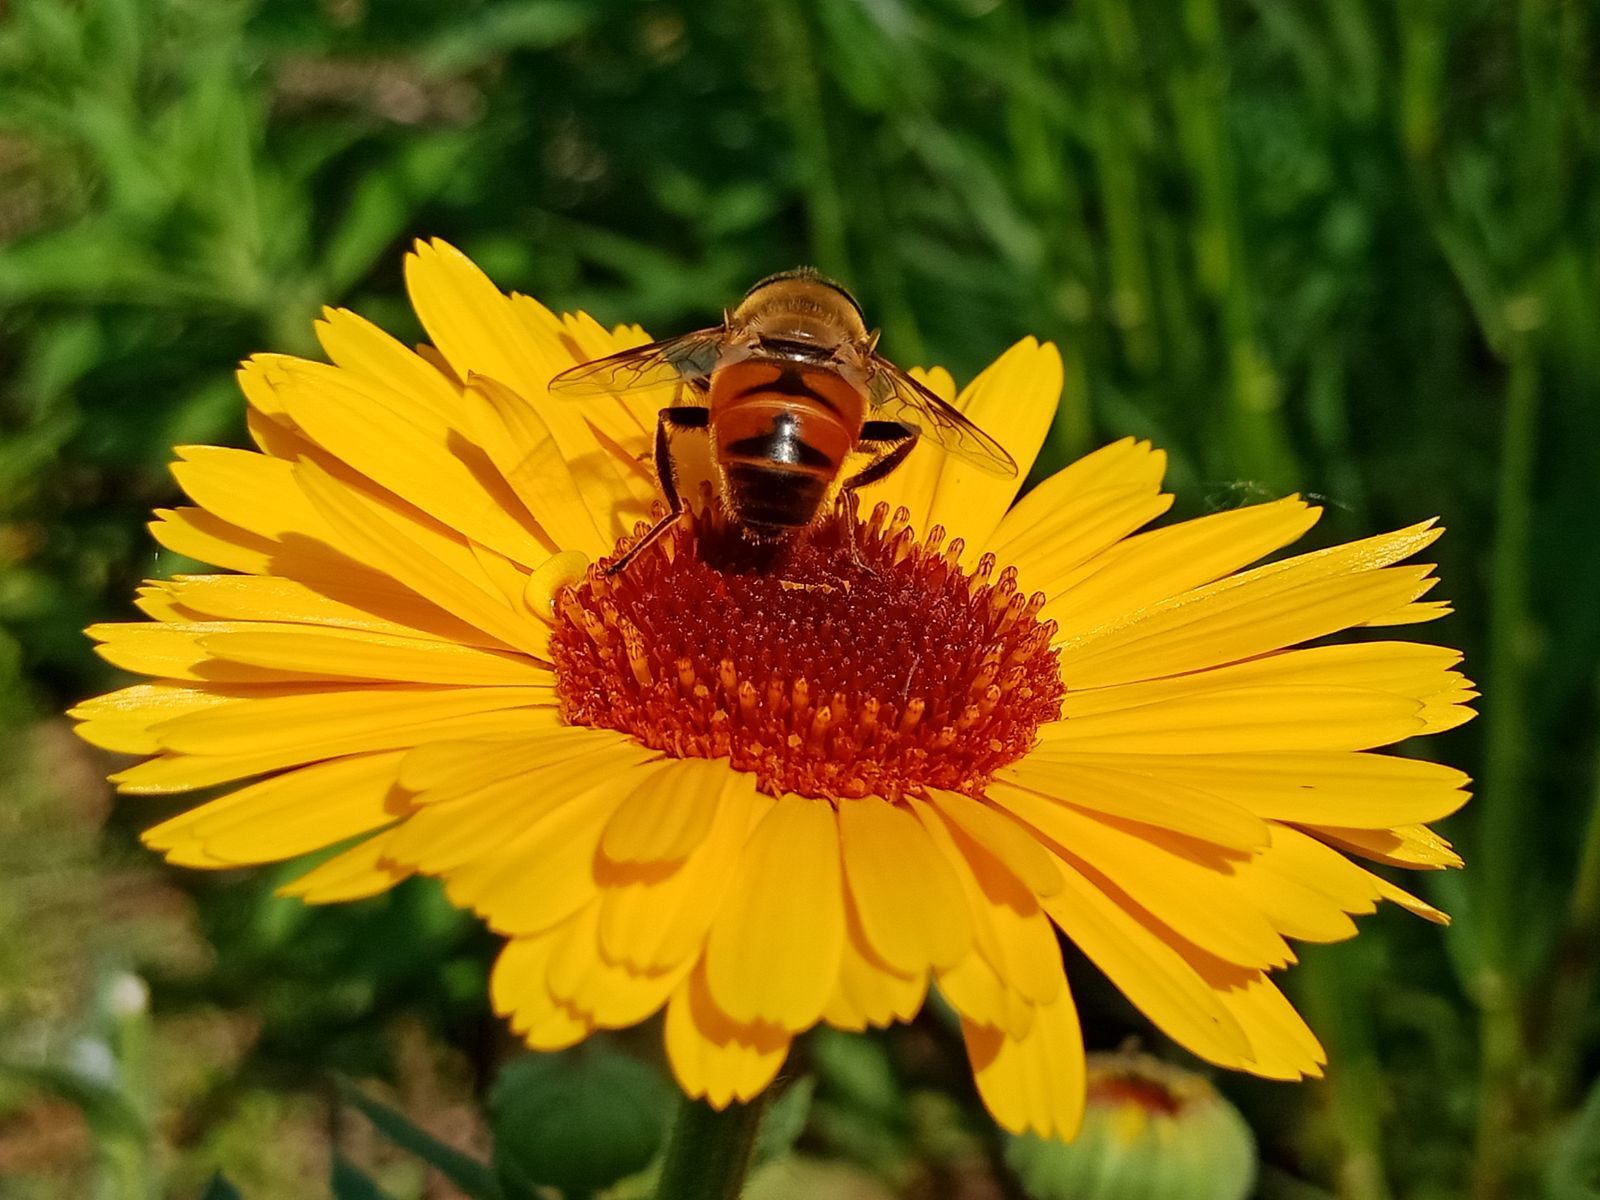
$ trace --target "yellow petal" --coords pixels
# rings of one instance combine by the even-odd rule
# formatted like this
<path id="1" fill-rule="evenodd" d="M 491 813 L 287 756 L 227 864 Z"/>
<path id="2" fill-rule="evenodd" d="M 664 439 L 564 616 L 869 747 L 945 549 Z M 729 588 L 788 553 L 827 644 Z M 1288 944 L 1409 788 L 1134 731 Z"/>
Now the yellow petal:
<path id="1" fill-rule="evenodd" d="M 1430 870 L 1459 867 L 1464 864 L 1446 840 L 1420 824 L 1408 824 L 1385 829 L 1350 828 L 1316 823 L 1305 825 L 1306 830 L 1320 839 L 1377 862 L 1406 868 Z"/>
<path id="2" fill-rule="evenodd" d="M 1370 627 L 1383 627 L 1425 623 L 1451 614 L 1455 610 L 1449 601 L 1434 600 L 1412 602 L 1368 620 L 1364 624 Z"/>
<path id="3" fill-rule="evenodd" d="M 626 798 L 605 828 L 600 851 L 615 864 L 664 862 L 682 859 L 695 850 L 709 832 L 724 788 L 743 787 L 725 760 L 674 759 L 667 770 L 638 787 Z"/>
<path id="4" fill-rule="evenodd" d="M 318 589 L 294 579 L 256 576 L 220 575 L 181 576 L 158 584 L 187 615 L 185 620 L 257 621 L 328 626 L 403 636 L 420 634 L 465 645 L 488 646 L 501 644 L 391 581 L 370 572 L 364 581 L 344 575 L 337 587 L 337 598 L 322 589 L 329 581 L 318 579 Z"/>
<path id="5" fill-rule="evenodd" d="M 624 872 L 602 869 L 601 944 L 607 957 L 642 971 L 660 971 L 699 956 L 707 932 L 736 873 L 747 838 L 775 803 L 770 797 L 756 793 L 753 774 L 729 771 L 730 780 L 722 791 L 710 832 L 684 863 Z"/>
<path id="6" fill-rule="evenodd" d="M 146 844 L 158 850 L 170 850 L 192 841 L 198 843 L 209 858 L 236 863 L 261 863 L 281 860 L 321 848 L 393 823 L 408 807 L 393 783 L 402 752 L 386 752 L 325 762 L 280 775 L 234 792 L 151 828 L 142 836 Z"/>
<path id="7" fill-rule="evenodd" d="M 359 496 L 308 461 L 297 465 L 301 485 L 336 531 L 341 547 L 347 547 L 355 557 L 395 579 L 421 596 L 514 647 L 541 658 L 548 654 L 549 626 L 525 609 L 517 610 L 491 590 L 466 543 L 416 517 Z"/>
<path id="8" fill-rule="evenodd" d="M 1366 642 L 1281 651 L 1246 661 L 1181 676 L 1078 689 L 1064 699 L 1062 717 L 1084 716 L 1173 700 L 1228 688 L 1251 686 L 1312 686 L 1359 687 L 1390 692 L 1421 702 L 1457 698 L 1465 681 L 1451 668 L 1461 660 L 1460 652 L 1446 647 L 1400 642 Z"/>
<path id="9" fill-rule="evenodd" d="M 1150 442 L 1126 437 L 1088 454 L 1068 465 L 1056 474 L 1071 481 L 1074 495 L 1109 487 L 1138 487 L 1153 492 L 1158 491 L 1165 473 L 1167 457 L 1164 451 L 1154 449 Z"/>
<path id="10" fill-rule="evenodd" d="M 536 409 L 497 380 L 476 373 L 469 378 L 468 395 L 483 406 L 482 424 L 499 431 L 491 450 L 504 477 L 555 544 L 565 550 L 578 550 L 593 560 L 609 552 L 620 530 L 617 525 L 646 518 L 649 505 L 630 505 L 627 515 L 613 515 L 614 501 L 601 510 L 586 494 L 565 455 Z"/>
<path id="11" fill-rule="evenodd" d="M 999 771 L 989 789 L 992 794 L 1012 783 L 1049 799 L 1112 817 L 1154 825 L 1239 851 L 1266 844 L 1267 832 L 1261 818 L 1218 793 L 1209 794 L 1173 779 L 1155 778 L 1118 770 L 1120 756 L 1101 755 L 1099 761 L 1113 766 L 1096 765 L 1058 745 L 1046 743 L 1016 763 Z"/>
<path id="12" fill-rule="evenodd" d="M 592 1031 L 592 1024 L 567 1003 L 556 999 L 548 989 L 547 978 L 550 960 L 565 929 L 564 925 L 537 937 L 514 938 L 507 942 L 497 959 L 490 978 L 490 996 L 496 1012 L 508 1018 L 512 1028 L 532 1048 L 543 1051 L 556 1051 L 577 1044 Z"/>
<path id="13" fill-rule="evenodd" d="M 921 1007 L 926 994 L 928 975 L 926 970 L 909 973 L 898 972 L 885 965 L 868 944 L 852 905 L 847 903 L 847 930 L 836 988 L 824 1010 L 825 1021 L 837 1028 L 858 1032 L 870 1027 L 884 1028 L 892 1022 L 910 1020 Z"/>
<path id="14" fill-rule="evenodd" d="M 1107 626 L 1081 641 L 1063 643 L 1061 651 L 1062 676 L 1073 689 L 1093 688 L 1197 671 L 1267 653 L 1360 624 L 1376 612 L 1418 596 L 1432 586 L 1427 567 L 1419 566 L 1306 579 L 1310 571 L 1260 576 L 1250 584 L 1204 594 L 1192 593 L 1143 611 L 1120 626 Z"/>
<path id="15" fill-rule="evenodd" d="M 321 318 L 314 323 L 317 338 L 333 363 L 347 373 L 381 386 L 405 402 L 407 413 L 437 421 L 452 421 L 459 410 L 460 391 L 428 361 L 372 323 L 346 309 L 324 308 Z"/>
<path id="16" fill-rule="evenodd" d="M 1065 885 L 1060 893 L 1041 901 L 1047 913 L 1124 995 L 1161 1029 L 1196 1055 L 1219 1066 L 1238 1068 L 1250 1058 L 1250 1041 L 1244 1029 L 1190 962 L 1149 924 L 1149 915 L 1106 892 L 1063 861 L 1060 865 Z"/>
<path id="17" fill-rule="evenodd" d="M 491 687 L 435 687 L 423 685 L 326 687 L 310 692 L 239 701 L 171 719 L 155 729 L 163 748 L 198 754 L 243 754 L 331 745 L 403 728 L 417 728 L 444 718 L 553 703 L 553 689 L 549 686 Z"/>
<path id="18" fill-rule="evenodd" d="M 620 747 L 631 743 L 627 736 L 610 730 L 555 723 L 541 730 L 518 730 L 516 736 L 472 741 L 431 741 L 414 749 L 401 764 L 400 784 L 416 794 L 418 804 L 429 805 L 462 798 L 489 783 L 513 777 L 607 747 Z"/>
<path id="19" fill-rule="evenodd" d="M 737 875 L 707 938 L 704 973 L 717 1006 L 739 1022 L 766 1021 L 795 1032 L 815 1024 L 834 989 L 843 948 L 844 920 L 838 825 L 829 802 L 790 796 L 777 801 L 747 843 Z"/>
<path id="20" fill-rule="evenodd" d="M 75 732 L 94 746 L 123 753 L 154 754 L 161 748 L 152 731 L 152 727 L 172 718 L 205 709 L 226 702 L 227 696 L 170 683 L 146 683 L 125 688 L 82 702 L 69 710 L 68 715 L 81 723 Z"/>
<path id="21" fill-rule="evenodd" d="M 1109 488 L 1054 500 L 1050 494 L 1062 477 L 1058 476 L 1032 491 L 1022 504 L 1037 500 L 1038 515 L 1012 529 L 1008 541 L 994 550 L 1000 562 L 1017 567 L 1023 589 L 1029 592 L 1039 591 L 1050 597 L 1060 592 L 1078 568 L 1167 511 L 1174 497 L 1133 488 Z"/>
<path id="22" fill-rule="evenodd" d="M 601 890 L 594 866 L 599 838 L 607 820 L 626 794 L 635 775 L 626 767 L 609 774 L 598 768 L 591 788 L 559 804 L 482 856 L 445 872 L 446 891 L 452 902 L 480 913 L 493 931 L 512 936 L 534 934 L 557 924 L 597 898 Z"/>
<path id="23" fill-rule="evenodd" d="M 284 682 L 283 678 L 261 670 L 236 664 L 214 663 L 198 644 L 203 635 L 223 630 L 249 628 L 249 623 L 216 623 L 170 624 L 158 622 L 128 622 L 91 625 L 84 632 L 97 643 L 96 652 L 119 669 L 140 674 L 198 682 L 229 683 L 252 682 Z"/>
<path id="24" fill-rule="evenodd" d="M 292 534 L 323 542 L 331 541 L 331 531 L 322 516 L 311 506 L 295 482 L 293 463 L 246 450 L 198 445 L 176 447 L 180 459 L 170 469 L 182 488 L 197 504 L 217 518 L 262 537 L 280 541 Z"/>
<path id="25" fill-rule="evenodd" d="M 444 641 L 340 629 L 270 625 L 263 622 L 253 628 L 243 625 L 204 632 L 196 640 L 199 649 L 221 660 L 302 676 L 466 685 L 537 685 L 553 681 L 549 668 L 534 659 Z"/>
<path id="26" fill-rule="evenodd" d="M 1304 834 L 1270 821 L 1271 843 L 1238 869 L 1239 886 L 1246 896 L 1276 928 L 1288 936 L 1319 942 L 1337 941 L 1355 935 L 1356 927 L 1350 915 L 1373 912 L 1380 895 L 1361 870 L 1332 850 Z"/>
<path id="27" fill-rule="evenodd" d="M 871 796 L 841 803 L 838 814 L 844 869 L 866 942 L 887 965 L 908 976 L 924 972 L 929 968 L 953 965 L 970 951 L 971 924 L 958 880 L 917 819 L 903 809 Z"/>
<path id="28" fill-rule="evenodd" d="M 1092 816 L 1018 788 L 990 793 L 1054 841 L 1085 875 L 1101 875 L 1177 934 L 1212 953 L 1247 967 L 1282 966 L 1294 958 L 1283 940 L 1243 895 L 1233 871 L 1238 860 L 1217 854 L 1202 857 L 1204 844 L 1152 828 L 1126 824 L 1115 818 Z"/>
<path id="29" fill-rule="evenodd" d="M 960 793 L 930 787 L 927 800 L 944 817 L 1001 863 L 1036 895 L 1048 895 L 1060 889 L 1061 883 L 1059 873 L 1051 856 L 1039 844 L 1033 834 L 1005 812 Z"/>
<path id="30" fill-rule="evenodd" d="M 967 418 L 1001 444 L 1011 455 L 1018 469 L 1015 477 L 997 476 L 948 454 L 942 464 L 922 532 L 939 523 L 953 536 L 966 539 L 968 561 L 976 561 L 1025 480 L 1054 418 L 1062 388 L 1063 376 L 1060 352 L 1050 343 L 1041 344 L 1031 337 L 1016 343 L 980 374 L 960 397 L 957 405 Z"/>
<path id="31" fill-rule="evenodd" d="M 1219 991 L 1224 1004 L 1250 1035 L 1251 1055 L 1244 1069 L 1263 1078 L 1294 1081 L 1307 1077 L 1320 1078 L 1328 1058 L 1316 1037 L 1277 987 L 1263 974 L 1257 974 L 1244 984 Z"/>
<path id="32" fill-rule="evenodd" d="M 536 731 L 559 721 L 556 708 L 552 707 L 520 707 L 471 712 L 415 724 L 400 722 L 381 728 L 349 727 L 336 737 L 287 739 L 270 749 L 211 754 L 164 754 L 109 777 L 126 794 L 154 794 L 190 790 L 325 758 L 405 747 L 432 740 L 481 737 Z M 267 701 L 235 701 L 208 711 L 223 712 L 234 703 L 253 705 Z"/>
<path id="33" fill-rule="evenodd" d="M 1399 905 L 1408 911 L 1433 923 L 1447 927 L 1451 922 L 1449 915 L 1380 876 L 1373 875 L 1375 883 L 1383 898 Z"/>
<path id="34" fill-rule="evenodd" d="M 1040 619 L 1056 621 L 1064 640 L 1078 640 L 1095 629 L 1177 595 L 1215 581 L 1300 538 L 1316 522 L 1322 510 L 1308 506 L 1296 496 L 1281 500 L 1209 515 L 1134 536 L 1079 566 L 1059 584 L 1061 590 L 1042 611 Z"/>
<path id="35" fill-rule="evenodd" d="M 976 956 L 969 954 L 952 969 L 940 972 L 940 986 L 964 1014 L 983 1021 L 981 1010 L 969 1004 L 964 1006 L 960 995 L 971 989 L 981 990 L 989 1003 L 998 999 L 1003 1009 L 1024 1022 L 1020 1029 L 1009 1024 L 1005 1018 L 996 1017 L 1019 1037 L 1032 1013 L 1021 1013 L 1012 996 L 1025 1007 L 1054 1000 L 1061 983 L 1061 960 L 1055 937 L 1035 895 L 1004 859 L 969 836 L 965 827 L 950 819 L 945 808 L 913 800 L 910 806 L 959 880 L 971 916 Z M 973 957 L 981 957 L 994 972 L 993 984 L 972 968 Z M 1004 995 L 997 997 L 992 992 L 996 985 Z M 1056 889 L 1062 886 L 1056 871 Z"/>
<path id="36" fill-rule="evenodd" d="M 689 1097 L 704 1100 L 719 1111 L 734 1101 L 747 1102 L 763 1091 L 776 1075 L 787 1055 L 791 1037 L 782 1029 L 766 1023 L 737 1023 L 717 1007 L 701 969 L 684 978 L 668 1004 L 664 1033 L 666 1052 L 680 1086 Z"/>
<path id="37" fill-rule="evenodd" d="M 531 522 L 515 492 L 483 458 L 483 449 L 469 445 L 463 433 L 438 416 L 431 417 L 384 386 L 322 364 L 304 363 L 287 368 L 276 387 L 292 418 L 305 435 L 344 464 L 447 527 L 519 563 L 532 567 L 562 547 Z"/>
<path id="38" fill-rule="evenodd" d="M 389 833 L 381 833 L 328 860 L 304 875 L 277 889 L 277 895 L 297 897 L 310 904 L 336 903 L 365 898 L 387 890 L 408 877 L 412 872 L 389 862 L 386 856 L 386 843 Z"/>
<path id="39" fill-rule="evenodd" d="M 1013 1040 L 1002 1031 L 962 1020 L 963 1033 L 980 1096 L 996 1122 L 1011 1133 L 1031 1132 L 1068 1141 L 1077 1133 L 1085 1106 L 1086 1082 L 1084 1050 L 1076 1005 L 1064 985 L 1055 1001 L 1040 1008 L 1027 1036 Z"/>
<path id="40" fill-rule="evenodd" d="M 1043 762 L 1075 764 L 1099 772 L 1113 771 L 1146 780 L 1154 788 L 1176 787 L 1222 798 L 1260 817 L 1300 823 L 1329 824 L 1380 829 L 1403 823 L 1433 821 L 1454 812 L 1467 800 L 1467 775 L 1442 764 L 1371 753 L 1339 752 L 1250 752 L 1207 754 L 1067 754 L 1048 744 L 1036 752 Z"/>
<path id="41" fill-rule="evenodd" d="M 1115 527 L 1136 528 L 1142 521 L 1129 522 L 1141 505 L 1157 499 L 1167 460 L 1164 452 L 1153 450 L 1148 442 L 1125 438 L 1085 456 L 1043 481 L 1007 513 L 985 545 L 1004 563 L 1014 563 L 1018 554 L 1030 559 L 1029 567 L 1045 571 L 1050 566 L 1058 539 L 1066 539 L 1061 559 L 1075 564 L 1115 541 L 1117 535 L 1104 532 Z M 1076 523 L 1098 522 L 1107 503 L 1124 511 L 1084 543 L 1087 549 L 1078 547 Z M 1063 512 L 1072 513 L 1076 522 L 1067 524 L 1058 519 Z"/>
<path id="42" fill-rule="evenodd" d="M 556 811 L 600 783 L 630 774 L 623 788 L 660 773 L 662 766 L 642 762 L 652 753 L 624 740 L 554 738 L 554 729 L 530 740 L 532 751 L 514 771 L 507 768 L 514 761 L 496 747 L 482 750 L 487 769 L 481 777 L 462 781 L 448 790 L 430 789 L 412 798 L 417 809 L 392 841 L 392 856 L 431 875 L 457 875 L 469 867 L 480 873 L 503 861 L 510 843 L 545 827 Z M 407 762 L 401 764 L 402 787 L 407 779 Z"/>
<path id="43" fill-rule="evenodd" d="M 937 982 L 940 993 L 965 1020 L 999 1029 L 1013 1039 L 1024 1038 L 1031 1029 L 1037 1013 L 1037 1005 L 1008 985 L 986 956 L 977 954 L 969 956 L 956 966 L 939 972 Z"/>
<path id="44" fill-rule="evenodd" d="M 199 508 L 184 507 L 177 509 L 157 509 L 148 528 L 159 545 L 176 554 L 221 568 L 261 575 L 271 573 L 278 546 L 274 542 L 217 518 Z"/>
<path id="45" fill-rule="evenodd" d="M 641 476 L 636 456 L 649 446 L 644 425 L 623 400 L 602 399 L 583 406 L 548 398 L 548 383 L 557 372 L 586 360 L 591 350 L 583 350 L 569 331 L 544 308 L 525 296 L 505 297 L 474 264 L 452 246 L 438 241 L 418 244 L 406 262 L 406 278 L 413 305 L 429 335 L 461 380 L 478 375 L 500 382 L 537 409 L 590 500 L 591 511 L 608 514 L 654 494 L 648 476 Z M 616 343 L 601 352 L 624 348 Z"/>
<path id="46" fill-rule="evenodd" d="M 474 372 L 500 379 L 526 396 L 543 392 L 550 378 L 565 365 L 573 365 L 573 355 L 551 356 L 549 347 L 539 344 L 513 310 L 510 301 L 467 256 L 443 241 L 418 242 L 405 262 L 406 281 L 411 303 L 429 336 L 459 378 L 465 380 Z"/>
<path id="47" fill-rule="evenodd" d="M 147 580 L 135 590 L 134 606 L 144 615 L 159 622 L 183 623 L 196 618 L 176 604 L 164 582 Z"/>
<path id="48" fill-rule="evenodd" d="M 986 546 L 1004 562 L 1018 562 L 1018 555 L 1034 559 L 1030 565 L 1042 567 L 1051 560 L 1050 548 L 1061 538 L 1074 536 L 1077 522 L 1098 520 L 1099 511 L 1110 504 L 1127 505 L 1140 498 L 1156 499 L 1165 470 L 1166 455 L 1146 442 L 1126 437 L 1081 458 L 1043 481 L 1007 513 Z M 1066 510 L 1076 515 L 1076 522 L 1063 522 L 1059 517 Z M 1085 555 L 1068 556 L 1079 562 Z"/>
<path id="49" fill-rule="evenodd" d="M 282 404 L 271 384 L 271 378 L 280 363 L 289 360 L 291 356 L 267 352 L 254 354 L 242 363 L 235 376 L 249 407 L 246 415 L 253 437 L 264 426 L 273 426 L 277 430 L 292 431 L 292 424 L 288 419 Z M 277 433 L 269 432 L 267 438 L 275 437 Z"/>
<path id="50" fill-rule="evenodd" d="M 1125 710 L 1075 717 L 1040 728 L 1042 741 L 1069 751 L 1104 754 L 1190 754 L 1252 752 L 1364 750 L 1402 740 L 1422 730 L 1421 705 L 1405 697 L 1368 689 L 1339 687 L 1260 686 L 1236 688 Z"/>
<path id="51" fill-rule="evenodd" d="M 625 965 L 609 962 L 601 956 L 598 929 L 600 905 L 598 900 L 589 904 L 571 921 L 564 926 L 552 952 L 546 982 L 552 996 L 569 1005 L 591 1023 L 602 1028 L 622 1028 L 641 1023 L 663 1006 L 691 967 L 690 960 L 668 970 L 651 973 L 637 971 Z"/>
<path id="52" fill-rule="evenodd" d="M 1430 520 L 1398 531 L 1332 547 L 1267 564 L 1164 599 L 1148 608 L 1123 608 L 1120 618 L 1089 634 L 1062 638 L 1069 645 L 1091 642 L 1147 620 L 1182 609 L 1215 615 L 1215 610 L 1258 605 L 1263 598 L 1320 581 L 1334 580 L 1344 576 L 1369 574 L 1408 558 L 1437 539 L 1442 531 Z M 1405 601 L 1385 605 L 1379 600 L 1364 620 L 1387 612 Z"/>

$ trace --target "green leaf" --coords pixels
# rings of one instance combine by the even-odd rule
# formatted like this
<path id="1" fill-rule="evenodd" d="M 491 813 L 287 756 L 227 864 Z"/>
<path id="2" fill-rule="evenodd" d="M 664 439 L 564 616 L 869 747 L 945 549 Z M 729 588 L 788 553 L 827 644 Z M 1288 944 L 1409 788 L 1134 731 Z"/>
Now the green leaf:
<path id="1" fill-rule="evenodd" d="M 1545 1167 L 1542 1192 L 1546 1200 L 1600 1200 L 1600 1083 L 1597 1083 L 1571 1124 L 1557 1139 Z"/>
<path id="2" fill-rule="evenodd" d="M 788 1155 L 805 1129 L 809 1117 L 816 1085 L 813 1077 L 805 1076 L 795 1081 L 772 1102 L 765 1115 L 755 1139 L 753 1162 L 757 1166 Z"/>
<path id="3" fill-rule="evenodd" d="M 900 1121 L 905 1113 L 905 1095 L 898 1083 L 886 1049 L 879 1040 L 820 1028 L 812 1037 L 811 1052 L 820 1077 L 824 1080 L 828 1094 L 836 1095 L 857 1112 L 871 1114 L 892 1123 Z"/>
<path id="4" fill-rule="evenodd" d="M 418 58 L 425 71 L 436 76 L 451 75 L 471 70 L 510 50 L 544 48 L 565 43 L 587 28 L 596 15 L 589 6 L 569 0 L 526 0 L 519 4 L 505 4 L 484 8 L 472 19 L 461 21 L 424 47 Z"/>
<path id="5" fill-rule="evenodd" d="M 330 298 L 340 296 L 372 268 L 410 224 L 424 204 L 449 182 L 471 144 L 469 137 L 441 133 L 410 143 L 393 163 L 368 174 L 355 189 L 343 215 L 327 239 L 319 259 Z"/>
<path id="6" fill-rule="evenodd" d="M 496 1167 L 513 1186 L 546 1185 L 570 1195 L 590 1195 L 648 1167 L 660 1147 L 670 1115 L 672 1091 L 650 1068 L 598 1042 L 558 1055 L 535 1055 L 512 1062 L 501 1072 L 490 1095 L 491 1118 L 496 1140 Z"/>
<path id="7" fill-rule="evenodd" d="M 348 1081 L 340 1080 L 339 1087 L 343 1099 L 364 1114 L 377 1130 L 393 1144 L 425 1162 L 443 1175 L 458 1189 L 472 1200 L 501 1200 L 503 1193 L 489 1166 L 439 1140 L 412 1122 L 401 1112 L 366 1095 Z"/>
<path id="8" fill-rule="evenodd" d="M 331 1175 L 331 1189 L 333 1200 L 391 1200 L 367 1174 L 358 1168 L 341 1155 L 336 1153 L 333 1160 Z"/>

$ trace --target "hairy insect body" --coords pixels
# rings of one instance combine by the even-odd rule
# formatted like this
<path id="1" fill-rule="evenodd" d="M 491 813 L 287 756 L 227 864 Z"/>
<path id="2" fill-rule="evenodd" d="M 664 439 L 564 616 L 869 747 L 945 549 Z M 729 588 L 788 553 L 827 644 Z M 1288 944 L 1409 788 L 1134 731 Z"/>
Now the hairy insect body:
<path id="1" fill-rule="evenodd" d="M 677 400 L 659 412 L 653 459 L 670 512 L 609 569 L 618 571 L 665 532 L 685 510 L 674 453 L 674 438 L 709 435 L 720 504 L 739 529 L 756 541 L 774 541 L 795 535 L 814 523 L 838 494 L 885 477 L 903 461 L 921 437 L 982 468 L 1008 477 L 1017 471 L 1008 453 L 955 409 L 877 353 L 878 332 L 868 330 L 858 304 L 842 287 L 805 268 L 760 280 L 717 327 L 634 348 L 565 371 L 550 382 L 551 394 L 576 397 L 621 395 L 676 384 Z"/>
<path id="2" fill-rule="evenodd" d="M 721 492 L 731 516 L 759 538 L 779 536 L 811 524 L 835 495 L 846 459 L 858 443 L 866 409 L 864 393 L 837 373 L 750 359 L 713 374 L 709 399 L 709 424 L 714 440 L 714 460 L 722 482 Z"/>

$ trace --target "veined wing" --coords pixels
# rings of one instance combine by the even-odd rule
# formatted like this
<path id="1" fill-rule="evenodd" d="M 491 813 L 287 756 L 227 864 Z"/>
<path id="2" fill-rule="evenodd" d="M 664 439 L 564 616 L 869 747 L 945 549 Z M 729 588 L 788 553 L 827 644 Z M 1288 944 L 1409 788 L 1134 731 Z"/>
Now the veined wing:
<path id="1" fill-rule="evenodd" d="M 875 355 L 869 393 L 874 416 L 900 421 L 919 430 L 921 436 L 935 442 L 948 453 L 990 474 L 1009 478 L 1018 475 L 1017 464 L 1001 445 L 952 406 L 887 360 Z"/>
<path id="2" fill-rule="evenodd" d="M 579 399 L 653 390 L 679 383 L 704 387 L 717 363 L 726 331 L 721 326 L 635 347 L 564 370 L 550 381 L 549 391 L 558 397 Z"/>

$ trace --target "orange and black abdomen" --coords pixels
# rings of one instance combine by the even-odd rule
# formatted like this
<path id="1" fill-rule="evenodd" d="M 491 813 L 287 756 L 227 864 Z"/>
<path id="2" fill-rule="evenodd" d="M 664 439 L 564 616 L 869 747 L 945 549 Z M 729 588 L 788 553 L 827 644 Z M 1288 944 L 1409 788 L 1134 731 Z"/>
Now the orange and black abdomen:
<path id="1" fill-rule="evenodd" d="M 795 363 L 752 360 L 733 364 L 714 372 L 710 392 L 710 421 L 717 463 L 725 486 L 725 499 L 734 516 L 747 525 L 776 533 L 810 524 L 831 492 L 849 453 L 856 446 L 866 407 L 861 391 L 835 372 Z"/>

